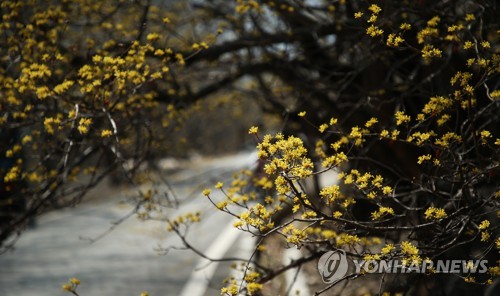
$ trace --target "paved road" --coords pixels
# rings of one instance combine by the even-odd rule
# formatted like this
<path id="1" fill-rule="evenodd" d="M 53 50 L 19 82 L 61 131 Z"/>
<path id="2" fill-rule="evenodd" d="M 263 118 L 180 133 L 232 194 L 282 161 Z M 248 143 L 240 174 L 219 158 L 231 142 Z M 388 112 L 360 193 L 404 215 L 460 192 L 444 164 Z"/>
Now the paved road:
<path id="1" fill-rule="evenodd" d="M 177 236 L 165 231 L 165 223 L 150 221 L 140 221 L 133 216 L 121 224 L 111 232 L 96 242 L 91 244 L 81 237 L 96 237 L 108 230 L 111 225 L 133 209 L 133 205 L 125 202 L 122 194 L 101 201 L 83 204 L 77 207 L 46 214 L 38 219 L 36 228 L 26 231 L 18 242 L 14 251 L 0 256 L 0 296 L 48 296 L 69 295 L 61 290 L 60 286 L 71 277 L 78 277 L 82 283 L 78 289 L 81 296 L 114 295 L 137 295 L 146 290 L 153 296 L 162 295 L 179 295 L 183 289 L 193 289 L 193 281 L 198 285 L 197 291 L 204 291 L 201 295 L 219 295 L 220 283 L 229 272 L 225 263 L 208 269 L 210 278 L 202 279 L 208 273 L 193 273 L 193 269 L 200 264 L 200 258 L 188 251 L 172 251 L 165 255 L 159 255 L 153 250 L 159 246 L 180 245 Z M 199 193 L 204 186 L 212 185 L 226 173 L 253 165 L 255 160 L 255 154 L 244 153 L 211 161 L 201 160 L 183 170 L 177 172 L 172 183 L 175 191 L 182 200 L 178 209 L 168 209 L 166 215 L 173 217 L 185 211 L 208 210 L 211 204 Z M 237 244 L 227 248 L 224 243 L 213 239 L 224 232 L 225 226 L 230 225 L 232 218 L 226 215 L 216 214 L 211 210 L 202 216 L 204 223 L 190 231 L 190 238 L 194 245 L 205 251 L 209 251 L 215 254 L 241 254 Z M 234 235 L 226 232 L 223 239 L 234 240 Z"/>

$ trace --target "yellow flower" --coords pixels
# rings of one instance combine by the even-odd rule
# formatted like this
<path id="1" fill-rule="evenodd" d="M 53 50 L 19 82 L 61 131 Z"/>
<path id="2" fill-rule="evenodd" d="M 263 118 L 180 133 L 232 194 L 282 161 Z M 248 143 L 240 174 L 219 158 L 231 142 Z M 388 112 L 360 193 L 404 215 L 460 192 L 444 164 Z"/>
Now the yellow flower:
<path id="1" fill-rule="evenodd" d="M 491 47 L 490 42 L 486 41 L 482 41 L 481 44 L 482 47 L 485 48 L 489 48 Z"/>
<path id="2" fill-rule="evenodd" d="M 392 244 L 387 244 L 386 246 L 381 249 L 381 253 L 385 255 L 388 254 L 395 249 L 395 246 Z"/>
<path id="3" fill-rule="evenodd" d="M 105 129 L 106 130 L 102 130 L 101 135 L 101 137 L 105 138 L 108 137 L 109 137 L 114 134 L 113 133 L 111 130 Z"/>
<path id="4" fill-rule="evenodd" d="M 367 21 L 368 23 L 372 23 L 376 22 L 376 21 L 378 17 L 378 15 L 374 14 L 373 13 Z"/>
<path id="5" fill-rule="evenodd" d="M 92 123 L 92 119 L 90 118 L 81 118 L 79 122 L 78 130 L 81 134 L 85 134 L 88 133 L 88 128 Z"/>
<path id="6" fill-rule="evenodd" d="M 399 45 L 405 41 L 401 36 L 391 33 L 387 38 L 386 45 L 390 47 L 396 47 L 401 46 Z"/>
<path id="7" fill-rule="evenodd" d="M 218 182 L 215 186 L 216 189 L 221 189 L 223 187 L 223 183 L 222 182 Z"/>
<path id="8" fill-rule="evenodd" d="M 146 41 L 152 42 L 158 40 L 160 37 L 161 36 L 157 33 L 152 33 L 148 34 L 146 38 L 148 40 Z"/>
<path id="9" fill-rule="evenodd" d="M 389 131 L 385 130 L 382 130 L 380 134 L 381 139 L 382 138 L 386 138 L 389 137 Z"/>
<path id="10" fill-rule="evenodd" d="M 202 194 L 206 196 L 209 196 L 211 192 L 212 191 L 208 188 L 207 188 L 203 190 Z"/>
<path id="11" fill-rule="evenodd" d="M 431 45 L 430 44 L 426 44 L 422 50 L 422 56 L 424 59 L 437 58 L 441 57 L 442 55 L 442 51 L 439 49 L 435 48 Z"/>
<path id="12" fill-rule="evenodd" d="M 13 166 L 7 173 L 4 178 L 4 182 L 7 183 L 14 181 L 18 178 L 21 172 L 20 167 L 18 166 Z"/>
<path id="13" fill-rule="evenodd" d="M 365 127 L 369 128 L 370 127 L 377 123 L 378 121 L 378 119 L 374 117 L 373 116 L 370 120 L 365 123 Z"/>
<path id="14" fill-rule="evenodd" d="M 176 55 L 175 53 L 175 57 L 178 63 L 182 66 L 186 65 L 185 64 L 185 61 L 183 55 L 181 53 L 177 53 Z"/>
<path id="15" fill-rule="evenodd" d="M 378 27 L 374 25 L 372 25 L 366 29 L 366 34 L 372 37 L 374 37 L 382 35 L 384 31 Z"/>
<path id="16" fill-rule="evenodd" d="M 432 156 L 429 154 L 425 155 L 422 155 L 418 157 L 418 161 L 417 162 L 418 164 L 422 164 L 425 161 L 431 160 Z"/>
<path id="17" fill-rule="evenodd" d="M 391 139 L 393 140 L 397 140 L 397 136 L 401 133 L 400 132 L 399 130 L 393 130 L 391 133 Z"/>
<path id="18" fill-rule="evenodd" d="M 389 207 L 380 207 L 379 210 L 371 213 L 371 216 L 373 220 L 378 220 L 382 218 L 387 215 L 393 215 L 395 214 L 393 209 Z"/>
<path id="19" fill-rule="evenodd" d="M 41 100 L 45 99 L 46 98 L 50 95 L 50 91 L 48 87 L 46 86 L 40 86 L 42 87 L 38 87 L 36 90 L 37 97 Z"/>
<path id="20" fill-rule="evenodd" d="M 491 237 L 489 232 L 488 231 L 485 231 L 481 232 L 481 241 L 483 242 L 488 241 Z"/>
<path id="21" fill-rule="evenodd" d="M 303 112 L 299 112 L 298 115 L 300 117 L 304 117 L 306 115 L 306 111 L 301 111 Z"/>
<path id="22" fill-rule="evenodd" d="M 249 134 L 257 134 L 258 132 L 258 127 L 256 126 L 252 126 L 249 130 Z"/>
<path id="23" fill-rule="evenodd" d="M 427 23 L 427 24 L 429 27 L 433 27 L 437 26 L 438 22 L 439 24 L 440 18 L 439 16 L 436 16 L 434 17 L 430 20 Z"/>
<path id="24" fill-rule="evenodd" d="M 480 223 L 479 228 L 479 229 L 483 230 L 489 227 L 490 225 L 490 221 L 486 220 L 484 220 Z"/>
<path id="25" fill-rule="evenodd" d="M 407 241 L 403 241 L 401 244 L 401 249 L 404 254 L 409 255 L 418 255 L 418 253 L 419 251 L 417 247 L 412 244 L 412 243 Z"/>
<path id="26" fill-rule="evenodd" d="M 354 15 L 355 18 L 357 19 L 362 17 L 363 13 L 364 12 L 356 12 Z"/>
<path id="27" fill-rule="evenodd" d="M 405 115 L 405 113 L 401 111 L 399 111 L 395 113 L 396 120 L 396 124 L 399 125 L 409 122 L 411 119 L 412 118 L 408 115 Z"/>
<path id="28" fill-rule="evenodd" d="M 76 278 L 70 278 L 70 280 L 69 280 L 71 284 L 75 285 L 79 285 L 80 284 L 80 280 Z"/>
<path id="29" fill-rule="evenodd" d="M 474 14 L 466 14 L 465 20 L 469 22 L 475 20 L 475 18 Z"/>
<path id="30" fill-rule="evenodd" d="M 389 186 L 384 186 L 382 189 L 382 193 L 386 195 L 388 195 L 392 193 L 393 189 Z"/>
<path id="31" fill-rule="evenodd" d="M 64 284 L 60 287 L 65 291 L 72 291 L 72 286 L 69 284 Z"/>
<path id="32" fill-rule="evenodd" d="M 247 292 L 248 290 L 249 295 L 254 295 L 261 290 L 262 290 L 263 285 L 255 282 L 250 282 L 252 283 L 248 283 L 247 288 Z"/>
<path id="33" fill-rule="evenodd" d="M 28 135 L 24 136 L 22 140 L 22 144 L 26 144 L 32 141 L 32 137 L 33 136 Z"/>
<path id="34" fill-rule="evenodd" d="M 486 141 L 487 139 L 492 137 L 491 133 L 489 131 L 485 130 L 482 130 L 480 134 L 482 141 Z"/>
<path id="35" fill-rule="evenodd" d="M 322 133 L 328 128 L 328 124 L 324 123 L 326 124 L 322 124 L 319 128 L 320 129 L 318 129 L 320 133 Z"/>
<path id="36" fill-rule="evenodd" d="M 377 4 L 373 4 L 367 9 L 373 12 L 375 14 L 377 14 L 382 10 Z"/>
<path id="37" fill-rule="evenodd" d="M 88 133 L 88 127 L 84 126 L 78 126 L 78 128 L 77 128 L 80 133 L 80 134 L 84 134 Z"/>
<path id="38" fill-rule="evenodd" d="M 400 25 L 400 29 L 403 30 L 409 30 L 411 29 L 411 25 L 407 23 L 403 23 Z"/>
<path id="39" fill-rule="evenodd" d="M 433 220 L 438 220 L 447 217 L 447 215 L 444 209 L 441 208 L 429 207 L 425 212 L 424 214 L 426 219 Z"/>
<path id="40" fill-rule="evenodd" d="M 473 47 L 474 45 L 474 43 L 470 41 L 466 41 L 464 44 L 464 49 L 469 49 Z"/>

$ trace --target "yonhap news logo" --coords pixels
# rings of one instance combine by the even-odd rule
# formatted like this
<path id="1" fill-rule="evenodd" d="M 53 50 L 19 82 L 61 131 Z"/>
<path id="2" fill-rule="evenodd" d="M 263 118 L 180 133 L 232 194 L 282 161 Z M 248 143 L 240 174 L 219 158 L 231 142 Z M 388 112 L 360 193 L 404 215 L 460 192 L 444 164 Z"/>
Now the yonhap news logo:
<path id="1" fill-rule="evenodd" d="M 374 260 L 348 259 L 344 250 L 336 250 L 327 252 L 321 256 L 318 262 L 318 269 L 324 283 L 331 284 L 344 278 L 348 271 L 350 266 L 354 266 L 354 274 L 365 273 L 377 274 L 390 273 L 398 274 L 405 273 L 441 273 L 458 274 L 462 273 L 467 274 L 482 274 L 488 272 L 488 260 L 437 260 L 433 261 L 429 260 L 411 261 L 401 259 L 383 260 Z"/>
<path id="2" fill-rule="evenodd" d="M 330 251 L 326 253 L 321 256 L 318 262 L 318 269 L 321 275 L 322 279 L 325 283 L 330 284 L 343 278 L 346 274 L 348 270 L 348 264 L 346 254 L 344 250 L 338 250 L 334 251 Z"/>

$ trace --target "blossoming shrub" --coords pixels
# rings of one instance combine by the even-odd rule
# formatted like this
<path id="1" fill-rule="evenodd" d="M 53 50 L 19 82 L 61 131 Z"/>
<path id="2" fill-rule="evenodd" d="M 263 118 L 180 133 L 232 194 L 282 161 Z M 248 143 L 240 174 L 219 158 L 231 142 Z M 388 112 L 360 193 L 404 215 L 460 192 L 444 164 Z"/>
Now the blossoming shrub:
<path id="1" fill-rule="evenodd" d="M 176 11 L 183 11 L 185 3 L 159 7 L 145 1 L 76 1 L 1 1 L 0 8 L 2 19 L 0 25 L 0 161 L 0 248 L 8 247 L 33 217 L 47 210 L 78 203 L 87 191 L 112 172 L 131 183 L 140 182 L 135 177 L 142 164 L 176 149 L 179 143 L 171 141 L 173 134 L 190 115 L 196 102 L 180 101 L 188 93 L 176 76 L 185 65 L 184 53 L 193 54 L 206 48 L 216 37 L 207 37 L 194 49 L 192 37 L 184 35 L 189 41 L 182 39 L 183 26 L 174 27 Z M 201 98 L 210 94 L 209 90 L 200 95 L 190 88 L 189 94 Z M 180 35 L 158 33 L 178 30 Z"/>
<path id="2" fill-rule="evenodd" d="M 259 159 L 264 162 L 264 176 L 249 177 L 243 182 L 240 175 L 228 186 L 216 185 L 226 199 L 217 202 L 209 190 L 204 192 L 218 210 L 237 218 L 234 226 L 257 237 L 256 254 L 267 252 L 265 246 L 271 237 L 281 238 L 287 246 L 302 249 L 303 258 L 289 265 L 271 268 L 258 259 L 248 266 L 247 273 L 259 274 L 241 282 L 230 279 L 221 293 L 229 295 L 266 293 L 266 284 L 287 270 L 315 260 L 328 250 L 344 250 L 351 259 L 378 260 L 400 260 L 406 266 L 420 266 L 425 262 L 438 259 L 489 260 L 488 272 L 484 274 L 461 273 L 448 276 L 429 274 L 408 274 L 391 281 L 384 275 L 380 275 L 380 292 L 422 291 L 428 287 L 449 293 L 454 290 L 475 291 L 488 288 L 498 276 L 499 243 L 497 214 L 500 194 L 498 187 L 498 113 L 499 109 L 498 80 L 499 65 L 498 24 L 494 19 L 494 2 L 474 3 L 459 1 L 453 5 L 444 1 L 357 1 L 319 2 L 315 5 L 303 1 L 236 1 L 235 14 L 253 25 L 248 33 L 248 42 L 240 48 L 267 50 L 250 58 L 242 54 L 240 58 L 250 66 L 265 60 L 273 68 L 262 71 L 289 87 L 283 88 L 257 74 L 249 73 L 259 81 L 262 93 L 274 110 L 288 113 L 282 133 L 261 134 L 255 126 L 248 132 L 256 136 Z M 324 186 L 318 179 L 329 171 L 337 172 L 339 180 Z M 343 281 L 363 278 L 364 272 L 352 273 L 318 292 L 324 292 Z M 284 42 L 288 49 L 272 52 L 273 37 L 276 44 Z M 207 6 L 212 11 L 230 13 L 229 9 Z"/>
<path id="3" fill-rule="evenodd" d="M 448 258 L 469 260 L 487 258 L 491 264 L 486 275 L 461 274 L 444 277 L 430 275 L 407 275 L 411 280 L 399 290 L 408 290 L 413 282 L 434 288 L 485 289 L 499 275 L 498 256 L 498 172 L 499 57 L 498 13 L 496 1 L 361 1 L 228 0 L 162 2 L 148 1 L 32 1 L 2 1 L 0 31 L 0 114 L 1 200 L 0 243 L 4 246 L 8 238 L 22 230 L 29 218 L 51 207 L 77 203 L 86 191 L 118 167 L 131 183 L 142 162 L 160 156 L 173 145 L 170 135 L 190 116 L 187 108 L 212 95 L 245 95 L 254 99 L 265 113 L 282 117 L 282 130 L 266 135 L 254 127 L 249 131 L 256 136 L 258 153 L 263 169 L 258 175 L 243 171 L 230 185 L 216 184 L 226 199 L 212 200 L 210 189 L 203 192 L 214 202 L 215 209 L 238 218 L 233 226 L 259 237 L 256 254 L 265 254 L 269 238 L 282 238 L 286 245 L 303 249 L 303 257 L 290 265 L 272 268 L 257 259 L 241 281 L 231 278 L 221 292 L 231 295 L 245 293 L 254 295 L 265 292 L 266 284 L 290 268 L 314 261 L 328 250 L 343 249 L 350 258 L 399 259 L 406 263 L 419 265 L 428 260 Z M 202 222 L 202 214 L 190 213 L 169 220 L 169 229 L 183 236 L 183 227 Z M 141 193 L 141 218 L 147 218 L 160 206 L 156 191 Z M 339 179 L 326 185 L 318 179 L 333 170 Z M 396 290 L 381 277 L 380 292 Z M 348 274 L 343 280 L 363 278 L 364 274 Z"/>

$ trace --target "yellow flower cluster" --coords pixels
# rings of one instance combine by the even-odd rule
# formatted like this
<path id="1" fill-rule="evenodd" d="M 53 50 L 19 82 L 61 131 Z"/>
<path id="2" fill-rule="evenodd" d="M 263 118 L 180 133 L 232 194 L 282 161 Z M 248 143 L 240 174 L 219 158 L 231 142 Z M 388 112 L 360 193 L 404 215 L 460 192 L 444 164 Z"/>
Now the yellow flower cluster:
<path id="1" fill-rule="evenodd" d="M 53 90 L 56 94 L 60 95 L 66 92 L 70 87 L 74 85 L 74 81 L 70 80 L 64 80 L 63 82 L 55 86 Z"/>
<path id="2" fill-rule="evenodd" d="M 462 140 L 462 138 L 458 135 L 452 132 L 449 132 L 445 134 L 439 139 L 435 139 L 435 144 L 445 148 L 449 147 L 451 143 L 456 142 L 461 142 Z"/>
<path id="3" fill-rule="evenodd" d="M 239 284 L 235 281 L 237 280 L 232 279 L 229 284 L 228 286 L 221 288 L 221 295 L 225 295 L 234 296 L 238 295 L 239 289 Z"/>
<path id="4" fill-rule="evenodd" d="M 338 167 L 343 163 L 347 162 L 348 160 L 347 154 L 346 156 L 344 152 L 339 152 L 335 154 L 334 155 L 325 157 L 325 158 L 322 163 L 322 166 L 326 168 L 329 168 Z"/>
<path id="5" fill-rule="evenodd" d="M 399 47 L 405 40 L 402 36 L 392 33 L 388 35 L 386 43 L 388 47 Z"/>
<path id="6" fill-rule="evenodd" d="M 490 131 L 486 130 L 482 130 L 480 133 L 481 141 L 484 143 L 486 143 L 488 139 L 492 138 L 493 137 Z"/>
<path id="7" fill-rule="evenodd" d="M 60 127 L 62 116 L 61 114 L 57 114 L 59 115 L 55 117 L 46 117 L 44 120 L 44 127 L 47 133 L 50 134 L 54 134 L 55 130 L 55 127 L 58 127 L 58 129 L 62 128 Z"/>
<path id="8" fill-rule="evenodd" d="M 81 134 L 85 134 L 88 133 L 89 127 L 92 123 L 92 119 L 90 118 L 81 118 L 79 122 L 79 124 L 77 128 L 78 130 Z"/>
<path id="9" fill-rule="evenodd" d="M 406 241 L 403 241 L 400 246 L 401 246 L 401 250 L 405 257 L 402 261 L 403 265 L 414 264 L 419 264 L 423 261 L 419 255 L 419 249 L 410 242 Z"/>
<path id="10" fill-rule="evenodd" d="M 258 127 L 256 126 L 252 126 L 249 130 L 248 134 L 249 133 L 250 134 L 257 134 L 258 132 Z"/>
<path id="11" fill-rule="evenodd" d="M 417 33 L 417 40 L 420 45 L 430 38 L 439 36 L 439 32 L 436 27 L 440 21 L 440 17 L 436 16 L 427 22 L 427 26 L 423 29 Z"/>
<path id="12" fill-rule="evenodd" d="M 22 146 L 18 144 L 16 144 L 11 148 L 13 149 L 8 149 L 5 154 L 6 157 L 11 158 L 16 154 L 22 150 Z"/>
<path id="13" fill-rule="evenodd" d="M 374 220 L 380 220 L 380 219 L 389 215 L 393 216 L 395 214 L 393 209 L 389 207 L 381 207 L 376 211 L 371 213 L 371 218 Z"/>
<path id="14" fill-rule="evenodd" d="M 383 10 L 376 4 L 371 4 L 369 8 L 367 9 L 369 10 L 374 14 L 378 14 Z"/>
<path id="15" fill-rule="evenodd" d="M 193 213 L 189 212 L 183 215 L 178 216 L 176 219 L 167 221 L 168 224 L 167 229 L 169 232 L 179 228 L 181 224 L 182 225 L 188 226 L 194 223 L 197 223 L 201 221 L 201 212 L 198 211 Z"/>
<path id="16" fill-rule="evenodd" d="M 353 127 L 352 126 L 349 136 L 350 139 L 354 140 L 354 145 L 357 146 L 361 146 L 364 141 L 363 136 L 363 135 L 368 133 L 369 131 L 365 129 L 362 129 L 357 126 Z"/>
<path id="17" fill-rule="evenodd" d="M 113 134 L 113 132 L 112 131 L 108 129 L 105 129 L 101 131 L 101 135 L 99 135 L 103 138 L 106 138 L 112 136 Z"/>
<path id="18" fill-rule="evenodd" d="M 401 125 L 401 124 L 410 122 L 411 118 L 408 114 L 407 116 L 403 111 L 397 111 L 395 114 L 396 121 L 396 125 Z"/>
<path id="19" fill-rule="evenodd" d="M 259 158 L 267 159 L 268 161 L 264 168 L 266 174 L 270 175 L 279 173 L 290 179 L 300 179 L 305 178 L 311 175 L 314 166 L 311 160 L 307 156 L 307 150 L 304 146 L 302 140 L 293 136 L 286 138 L 281 134 L 277 134 L 276 136 L 266 135 L 261 143 L 257 145 Z M 277 190 L 286 184 L 283 184 L 283 180 L 278 181 L 278 178 L 276 182 Z"/>
<path id="20" fill-rule="evenodd" d="M 429 207 L 425 212 L 424 214 L 426 219 L 433 220 L 437 220 L 442 219 L 447 217 L 447 215 L 444 209 L 441 208 Z"/>
<path id="21" fill-rule="evenodd" d="M 62 287 L 63 290 L 69 292 L 74 292 L 80 283 L 81 283 L 79 279 L 75 278 L 70 278 L 68 282 L 68 283 L 63 284 Z"/>
<path id="22" fill-rule="evenodd" d="M 440 113 L 449 108 L 453 105 L 453 101 L 450 98 L 441 96 L 437 96 L 435 97 L 431 97 L 428 103 L 427 102 L 422 111 L 425 114 L 430 114 L 435 115 Z"/>
<path id="23" fill-rule="evenodd" d="M 425 161 L 430 161 L 432 158 L 433 157 L 429 154 L 425 154 L 427 155 L 422 155 L 418 157 L 417 163 L 420 164 L 421 164 Z"/>
<path id="24" fill-rule="evenodd" d="M 258 2 L 254 0 L 236 0 L 237 4 L 235 9 L 237 13 L 242 14 L 244 14 L 252 10 L 256 11 L 257 12 L 261 12 L 263 11 Z"/>
<path id="25" fill-rule="evenodd" d="M 196 51 L 198 51 L 202 49 L 208 49 L 209 47 L 207 43 L 205 42 L 199 42 L 201 43 L 196 43 L 192 44 L 192 49 Z"/>
<path id="26" fill-rule="evenodd" d="M 427 61 L 428 61 L 433 58 L 438 58 L 442 56 L 442 51 L 439 49 L 429 44 L 426 44 L 422 50 L 421 49 L 423 59 Z"/>
<path id="27" fill-rule="evenodd" d="M 15 181 L 20 177 L 21 170 L 20 166 L 16 166 L 18 165 L 11 167 L 4 177 L 4 182 L 7 183 Z"/>
<path id="28" fill-rule="evenodd" d="M 341 197 L 340 188 L 338 185 L 334 185 L 323 188 L 320 192 L 320 196 L 323 198 L 325 198 L 331 203 L 333 203 L 335 200 L 340 198 Z"/>
<path id="29" fill-rule="evenodd" d="M 396 130 L 392 130 L 392 132 L 390 132 L 387 130 L 382 130 L 380 133 L 380 138 L 389 138 L 395 141 L 400 133 L 400 131 Z M 401 121 L 398 121 L 402 123 L 402 121 L 401 119 L 396 119 Z M 402 119 L 406 120 L 405 117 L 402 117 Z M 404 114 L 403 116 L 405 116 Z"/>
<path id="30" fill-rule="evenodd" d="M 378 119 L 374 117 L 373 117 L 365 123 L 365 127 L 368 128 L 372 127 L 372 126 L 378 122 Z"/>
<path id="31" fill-rule="evenodd" d="M 370 25 L 366 30 L 366 34 L 372 37 L 382 36 L 381 35 L 385 32 L 377 26 L 373 25 Z"/>
<path id="32" fill-rule="evenodd" d="M 479 229 L 483 230 L 488 228 L 490 225 L 490 221 L 488 220 L 483 220 L 479 225 Z"/>
<path id="33" fill-rule="evenodd" d="M 389 186 L 383 186 L 384 178 L 380 175 L 374 175 L 368 172 L 363 174 L 361 174 L 358 170 L 354 169 L 347 174 L 343 172 L 339 174 L 339 179 L 344 179 L 344 184 L 348 185 L 353 184 L 359 189 L 366 193 L 367 198 L 374 198 L 378 196 L 391 194 L 393 189 Z"/>
<path id="34" fill-rule="evenodd" d="M 381 249 L 381 253 L 384 255 L 386 255 L 390 253 L 394 250 L 395 250 L 395 246 L 392 244 L 386 244 L 386 246 Z"/>
<path id="35" fill-rule="evenodd" d="M 254 282 L 250 282 L 252 283 L 248 283 L 246 287 L 249 294 L 250 295 L 257 295 L 258 292 L 262 290 L 263 286 L 264 285 Z"/>
<path id="36" fill-rule="evenodd" d="M 336 237 L 336 242 L 337 246 L 344 246 L 353 245 L 360 242 L 360 238 L 356 235 L 352 235 L 347 233 L 342 233 Z"/>
<path id="37" fill-rule="evenodd" d="M 419 146 L 423 144 L 427 141 L 429 140 L 436 135 L 434 131 L 431 131 L 427 132 L 415 132 L 408 137 L 407 140 L 409 142 L 415 141 L 418 146 L 419 144 Z"/>
<path id="38" fill-rule="evenodd" d="M 345 136 L 342 136 L 340 139 L 335 142 L 331 144 L 331 148 L 335 150 L 336 151 L 340 150 L 342 147 L 343 146 L 349 144 L 349 138 Z M 318 149 L 317 149 L 318 155 L 319 155 L 323 158 L 325 158 L 327 157 L 325 153 L 318 152 Z M 316 144 L 320 144 L 322 143 L 318 143 Z M 318 148 L 322 148 L 320 147 L 316 147 Z"/>
<path id="39" fill-rule="evenodd" d="M 286 236 L 287 242 L 298 246 L 306 240 L 307 236 L 306 232 L 302 230 L 295 228 L 293 224 L 291 224 L 283 228 L 282 233 Z"/>
<path id="40" fill-rule="evenodd" d="M 251 226 L 257 229 L 263 233 L 269 229 L 274 227 L 274 222 L 271 221 L 271 216 L 274 212 L 269 210 L 263 205 L 259 203 L 252 207 L 250 207 L 249 211 L 244 212 L 239 215 L 239 220 L 232 225 L 237 228 L 247 225 Z"/>

